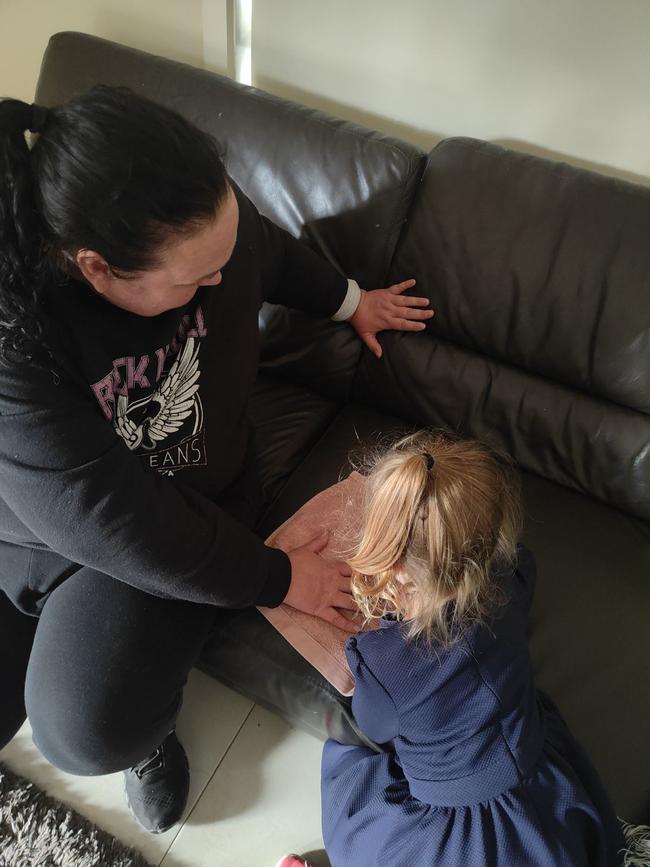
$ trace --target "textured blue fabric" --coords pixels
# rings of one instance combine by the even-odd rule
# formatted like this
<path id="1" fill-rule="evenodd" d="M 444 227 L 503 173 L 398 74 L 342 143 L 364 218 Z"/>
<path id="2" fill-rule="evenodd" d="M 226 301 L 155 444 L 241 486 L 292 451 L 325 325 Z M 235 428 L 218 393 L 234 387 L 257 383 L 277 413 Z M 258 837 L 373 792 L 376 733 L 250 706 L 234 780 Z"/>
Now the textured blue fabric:
<path id="1" fill-rule="evenodd" d="M 612 867 L 621 863 L 622 835 L 615 815 L 596 772 L 548 697 L 535 690 L 526 638 L 526 622 L 534 587 L 535 567 L 531 553 L 519 545 L 517 569 L 498 576 L 505 598 L 489 626 L 472 626 L 449 650 L 406 641 L 404 625 L 384 619 L 381 629 L 350 638 L 346 650 L 356 681 L 352 711 L 365 734 L 388 747 L 380 755 L 362 747 L 344 746 L 330 739 L 324 747 L 322 770 L 323 835 L 332 867 L 430 867 Z"/>

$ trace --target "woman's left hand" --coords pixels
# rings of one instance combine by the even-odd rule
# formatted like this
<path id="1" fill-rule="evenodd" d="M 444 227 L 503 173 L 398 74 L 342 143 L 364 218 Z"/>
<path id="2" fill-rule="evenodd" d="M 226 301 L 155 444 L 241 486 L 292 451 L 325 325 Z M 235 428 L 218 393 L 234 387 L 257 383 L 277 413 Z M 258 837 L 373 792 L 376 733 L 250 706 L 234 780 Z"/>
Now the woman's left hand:
<path id="1" fill-rule="evenodd" d="M 410 279 L 387 288 L 368 291 L 361 289 L 361 299 L 356 311 L 348 321 L 352 325 L 368 348 L 380 359 L 382 355 L 382 348 L 376 336 L 378 332 L 388 329 L 408 331 L 421 331 L 426 327 L 423 321 L 431 318 L 434 314 L 433 310 L 422 310 L 431 303 L 427 298 L 401 295 L 405 291 L 413 287 L 416 283 L 415 279 Z"/>

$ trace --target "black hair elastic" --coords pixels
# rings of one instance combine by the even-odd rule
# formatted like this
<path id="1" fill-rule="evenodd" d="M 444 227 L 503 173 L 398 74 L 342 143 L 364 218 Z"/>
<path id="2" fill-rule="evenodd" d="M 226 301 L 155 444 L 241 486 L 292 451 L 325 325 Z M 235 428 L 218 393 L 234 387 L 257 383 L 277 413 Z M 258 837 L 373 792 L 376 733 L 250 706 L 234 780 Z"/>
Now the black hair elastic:
<path id="1" fill-rule="evenodd" d="M 28 128 L 31 133 L 42 133 L 49 119 L 50 113 L 49 108 L 35 104 L 31 104 L 31 120 Z"/>
<path id="2" fill-rule="evenodd" d="M 422 455 L 425 459 L 427 464 L 427 471 L 431 471 L 433 467 L 435 462 L 433 457 L 427 452 L 423 452 Z"/>

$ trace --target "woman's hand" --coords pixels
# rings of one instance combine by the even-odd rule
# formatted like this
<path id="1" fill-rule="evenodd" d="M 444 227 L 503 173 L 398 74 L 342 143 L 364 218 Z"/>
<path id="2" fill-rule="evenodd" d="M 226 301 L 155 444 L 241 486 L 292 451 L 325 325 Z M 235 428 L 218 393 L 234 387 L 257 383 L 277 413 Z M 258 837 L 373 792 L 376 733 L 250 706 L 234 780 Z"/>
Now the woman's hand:
<path id="1" fill-rule="evenodd" d="M 379 331 L 390 329 L 408 331 L 419 331 L 425 328 L 424 320 L 431 318 L 434 314 L 433 310 L 422 310 L 431 303 L 428 298 L 404 296 L 401 293 L 415 285 L 415 279 L 410 279 L 401 283 L 395 284 L 385 289 L 361 290 L 361 300 L 353 316 L 348 320 L 368 347 L 379 359 L 382 355 L 382 349 L 376 336 Z"/>
<path id="2" fill-rule="evenodd" d="M 291 562 L 292 577 L 290 587 L 284 602 L 298 610 L 315 615 L 350 633 L 355 633 L 360 629 L 337 609 L 346 610 L 357 613 L 357 607 L 350 592 L 350 568 L 341 561 L 329 561 L 320 556 L 319 552 L 323 550 L 327 544 L 329 533 L 324 531 L 304 545 L 287 552 Z"/>

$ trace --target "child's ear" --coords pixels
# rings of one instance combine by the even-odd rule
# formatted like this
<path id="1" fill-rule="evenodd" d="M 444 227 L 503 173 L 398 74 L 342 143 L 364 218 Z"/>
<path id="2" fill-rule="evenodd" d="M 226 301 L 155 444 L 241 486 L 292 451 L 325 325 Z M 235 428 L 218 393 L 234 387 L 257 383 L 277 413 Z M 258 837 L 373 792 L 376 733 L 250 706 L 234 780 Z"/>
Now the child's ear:
<path id="1" fill-rule="evenodd" d="M 394 580 L 401 584 L 406 584 L 408 581 L 408 577 L 405 570 L 404 561 L 398 561 L 393 568 L 394 572 L 393 573 Z"/>

